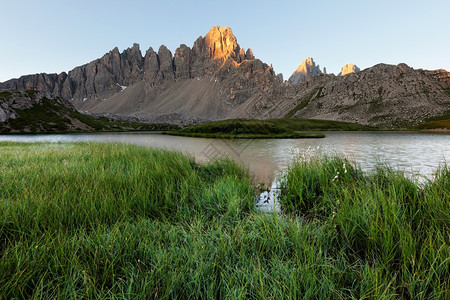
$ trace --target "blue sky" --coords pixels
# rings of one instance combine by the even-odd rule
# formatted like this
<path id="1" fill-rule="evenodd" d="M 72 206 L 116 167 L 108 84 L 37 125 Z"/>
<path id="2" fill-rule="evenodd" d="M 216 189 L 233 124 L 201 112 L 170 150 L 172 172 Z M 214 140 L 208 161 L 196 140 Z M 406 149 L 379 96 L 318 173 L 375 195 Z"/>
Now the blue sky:
<path id="1" fill-rule="evenodd" d="M 135 42 L 140 44 L 143 55 L 150 46 L 157 50 L 162 43 L 173 52 L 182 42 L 191 47 L 196 38 L 205 35 L 212 26 L 218 25 L 231 27 L 241 47 L 252 49 L 256 57 L 273 66 L 277 73 L 283 73 L 286 80 L 306 56 L 310 56 L 322 67 L 326 67 L 328 72 L 337 74 L 345 63 L 352 62 L 363 69 L 379 63 L 397 64 L 403 62 L 415 68 L 434 69 L 443 68 L 450 71 L 450 0 L 433 1 L 399 0 L 383 1 L 324 1 L 242 1 L 141 1 L 137 0 L 119 1 L 114 0 L 106 1 L 20 0 L 0 0 L 2 42 L 0 46 L 0 82 L 23 75 L 43 72 L 58 73 L 92 61 L 117 46 L 121 51 L 132 46 Z"/>

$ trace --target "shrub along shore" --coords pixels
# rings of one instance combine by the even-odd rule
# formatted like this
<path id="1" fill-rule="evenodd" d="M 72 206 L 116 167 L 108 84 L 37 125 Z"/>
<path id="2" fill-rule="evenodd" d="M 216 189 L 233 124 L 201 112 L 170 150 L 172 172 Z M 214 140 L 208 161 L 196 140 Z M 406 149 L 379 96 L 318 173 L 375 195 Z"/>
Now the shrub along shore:
<path id="1" fill-rule="evenodd" d="M 0 145 L 0 298 L 182 298 L 369 298 L 417 298 L 446 299 L 450 298 L 450 169 L 442 165 L 433 180 L 421 184 L 386 166 L 380 166 L 373 172 L 365 173 L 342 158 L 319 158 L 308 161 L 298 161 L 290 167 L 282 184 L 281 213 L 261 213 L 255 209 L 255 189 L 247 172 L 231 160 L 220 160 L 198 165 L 194 159 L 179 153 L 130 145 L 89 143 L 27 144 L 6 142 Z"/>

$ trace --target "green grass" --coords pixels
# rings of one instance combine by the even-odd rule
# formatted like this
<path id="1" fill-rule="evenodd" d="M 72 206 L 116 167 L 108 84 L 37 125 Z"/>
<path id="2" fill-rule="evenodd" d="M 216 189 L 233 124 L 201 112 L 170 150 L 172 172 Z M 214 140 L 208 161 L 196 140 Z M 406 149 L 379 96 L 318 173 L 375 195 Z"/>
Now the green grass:
<path id="1" fill-rule="evenodd" d="M 210 138 L 233 139 L 278 139 L 283 138 L 288 139 L 311 138 L 324 138 L 325 136 L 324 134 L 308 133 L 294 133 L 296 132 L 273 134 L 237 134 L 215 133 L 197 133 L 178 131 L 171 131 L 167 132 L 163 132 L 163 134 L 179 136 L 193 137 Z"/>
<path id="2" fill-rule="evenodd" d="M 0 92 L 0 100 L 7 100 L 11 98 L 12 97 L 12 93 L 8 91 L 4 91 Z"/>
<path id="3" fill-rule="evenodd" d="M 33 98 L 40 92 L 37 90 L 26 90 L 25 93 L 29 96 L 27 97 Z"/>
<path id="4" fill-rule="evenodd" d="M 285 118 L 291 118 L 300 110 L 304 108 L 310 103 L 312 99 L 321 97 L 321 92 L 323 88 L 323 87 L 319 88 L 316 88 L 312 91 L 299 102 L 300 103 L 285 115 Z"/>
<path id="5" fill-rule="evenodd" d="M 448 299 L 450 291 L 450 169 L 445 165 L 441 166 L 434 179 L 420 186 L 416 180 L 408 178 L 401 172 L 395 171 L 388 166 L 380 165 L 373 172 L 365 174 L 344 159 L 334 157 L 316 159 L 306 162 L 298 162 L 290 168 L 282 185 L 282 206 L 286 214 L 301 216 L 313 223 L 326 225 L 333 240 L 329 250 L 331 256 L 343 255 L 351 266 L 358 268 L 356 279 L 361 293 L 358 297 L 367 296 L 378 298 L 419 298 Z"/>
<path id="6" fill-rule="evenodd" d="M 283 118 L 285 119 L 275 119 L 265 120 L 268 122 L 272 122 L 277 125 L 288 130 L 299 131 L 369 131 L 378 130 L 378 127 L 369 126 L 346 122 L 325 120 L 309 119 Z"/>
<path id="7" fill-rule="evenodd" d="M 376 173 L 365 174 L 344 160 L 335 158 L 314 160 L 308 163 L 299 162 L 290 168 L 283 189 L 283 214 L 258 213 L 255 208 L 255 190 L 247 172 L 230 160 L 222 160 L 200 165 L 191 158 L 178 153 L 121 144 L 73 143 L 53 144 L 25 144 L 0 142 L 0 299 L 21 298 L 254 298 L 289 299 L 414 298 L 447 299 L 450 295 L 449 205 L 450 173 L 448 167 L 442 167 L 436 178 L 422 186 L 383 166 Z M 338 171 L 343 175 L 332 181 Z"/>
<path id="8" fill-rule="evenodd" d="M 217 121 L 200 124 L 196 125 L 188 126 L 182 129 L 183 132 L 190 133 L 209 133 L 240 134 L 278 134 L 285 133 L 287 130 L 283 128 L 274 123 L 261 120 L 230 119 L 230 120 Z"/>
<path id="9" fill-rule="evenodd" d="M 11 127 L 15 129 L 22 130 L 29 127 L 31 131 L 62 131 L 67 130 L 68 124 L 70 124 L 70 120 L 65 116 L 68 109 L 58 102 L 44 97 L 39 104 L 34 105 L 30 108 L 26 109 L 16 109 L 17 118 L 8 120 Z M 4 128 L 2 131 L 7 131 L 10 129 Z"/>
<path id="10" fill-rule="evenodd" d="M 254 119 L 232 119 L 220 121 L 209 122 L 201 124 L 188 126 L 181 129 L 165 133 L 166 134 L 195 137 L 216 138 L 315 138 L 326 137 L 322 134 L 312 133 L 299 133 L 295 131 L 333 131 L 344 130 L 348 131 L 367 130 L 378 130 L 374 127 L 361 125 L 353 123 L 323 120 L 307 119 L 284 118 L 282 119 L 256 120 Z"/>
<path id="11" fill-rule="evenodd" d="M 255 120 L 231 119 L 230 120 L 218 121 L 188 126 L 182 129 L 168 132 L 166 134 L 194 137 L 215 138 L 225 138 L 229 139 L 246 138 L 254 139 L 263 138 L 321 138 L 326 137 L 322 134 L 313 134 L 297 133 L 283 126 L 281 126 L 276 122 L 264 120 Z"/>

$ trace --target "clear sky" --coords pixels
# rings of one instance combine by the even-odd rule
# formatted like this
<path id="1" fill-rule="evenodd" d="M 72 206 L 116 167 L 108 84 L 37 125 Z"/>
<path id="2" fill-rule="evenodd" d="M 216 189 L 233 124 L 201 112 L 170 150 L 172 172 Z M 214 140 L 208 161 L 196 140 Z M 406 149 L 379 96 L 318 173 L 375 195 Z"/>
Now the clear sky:
<path id="1" fill-rule="evenodd" d="M 252 49 L 256 57 L 273 66 L 277 73 L 283 73 L 286 80 L 306 56 L 310 56 L 322 67 L 326 67 L 328 72 L 337 74 L 343 65 L 352 62 L 362 69 L 381 63 L 397 64 L 403 62 L 415 68 L 434 69 L 442 68 L 450 71 L 450 0 L 425 1 L 420 0 L 384 0 L 372 1 L 366 0 L 350 1 L 342 0 L 278 1 L 272 0 L 242 1 L 185 1 L 146 1 L 134 0 L 120 1 L 78 0 L 74 1 L 56 0 L 0 0 L 1 19 L 0 70 L 0 82 L 23 75 L 43 72 L 58 73 L 69 70 L 98 58 L 117 46 L 121 51 L 132 46 L 135 42 L 140 44 L 143 55 L 150 46 L 157 50 L 163 43 L 173 52 L 182 42 L 192 48 L 195 39 L 206 34 L 211 27 L 217 25 L 231 27 L 241 47 Z"/>

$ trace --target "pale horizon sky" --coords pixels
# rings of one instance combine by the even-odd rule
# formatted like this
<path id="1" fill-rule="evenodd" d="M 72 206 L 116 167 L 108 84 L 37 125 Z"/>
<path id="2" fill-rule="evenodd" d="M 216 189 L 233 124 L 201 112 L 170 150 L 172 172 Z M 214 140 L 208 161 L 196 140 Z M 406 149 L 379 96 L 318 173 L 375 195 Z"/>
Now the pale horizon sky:
<path id="1" fill-rule="evenodd" d="M 328 73 L 339 73 L 342 66 L 351 62 L 363 69 L 382 63 L 392 64 L 405 63 L 414 68 L 450 70 L 450 16 L 450 1 L 419 1 L 415 0 L 379 1 L 233 1 L 142 1 L 138 0 L 120 1 L 96 1 L 26 0 L 18 1 L 0 0 L 2 13 L 0 24 L 2 31 L 2 43 L 0 49 L 0 82 L 30 74 L 67 72 L 74 68 L 99 58 L 117 46 L 122 51 L 136 43 L 140 44 L 142 55 L 150 47 L 156 50 L 164 43 L 173 53 L 180 44 L 191 46 L 199 36 L 203 36 L 215 25 L 231 27 L 241 47 L 246 49 L 251 48 L 257 58 L 274 67 L 275 72 L 280 73 L 287 79 L 305 57 L 311 56 L 321 68 L 326 67 Z"/>

